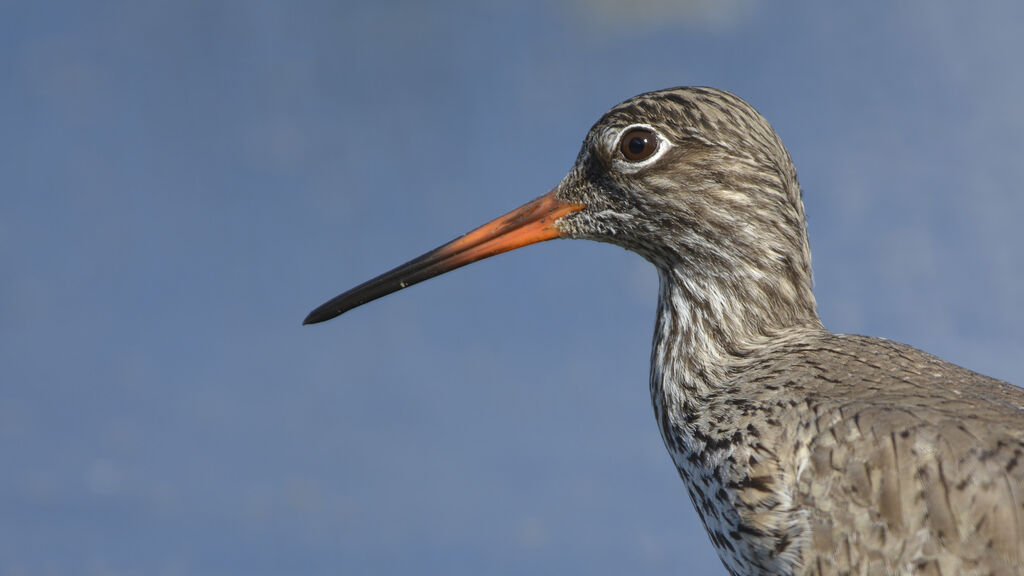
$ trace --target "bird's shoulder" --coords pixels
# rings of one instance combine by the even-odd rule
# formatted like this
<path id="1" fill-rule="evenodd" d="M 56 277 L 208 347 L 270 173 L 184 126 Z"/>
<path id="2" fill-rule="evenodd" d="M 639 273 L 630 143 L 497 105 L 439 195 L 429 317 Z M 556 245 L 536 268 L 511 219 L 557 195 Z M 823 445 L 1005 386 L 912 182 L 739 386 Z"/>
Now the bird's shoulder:
<path id="1" fill-rule="evenodd" d="M 808 330 L 775 340 L 740 358 L 729 368 L 730 380 L 715 394 L 740 399 L 762 409 L 778 403 L 795 415 L 799 413 L 854 419 L 868 410 L 880 432 L 887 430 L 890 423 L 895 426 L 944 422 L 951 418 L 972 429 L 1003 430 L 1005 434 L 1024 439 L 1024 389 L 953 364 L 910 346 L 881 338 L 829 333 L 822 330 Z"/>

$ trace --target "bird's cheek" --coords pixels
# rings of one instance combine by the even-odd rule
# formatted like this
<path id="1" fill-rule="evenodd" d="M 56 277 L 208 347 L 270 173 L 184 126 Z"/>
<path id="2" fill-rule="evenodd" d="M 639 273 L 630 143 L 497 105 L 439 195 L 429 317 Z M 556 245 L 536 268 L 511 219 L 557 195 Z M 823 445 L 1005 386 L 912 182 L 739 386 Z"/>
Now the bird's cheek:
<path id="1" fill-rule="evenodd" d="M 582 239 L 616 243 L 616 239 L 625 229 L 621 220 L 616 213 L 606 209 L 595 212 L 588 208 L 582 211 L 565 217 L 559 222 L 558 227 L 562 238 Z"/>
<path id="2" fill-rule="evenodd" d="M 588 238 L 588 231 L 593 228 L 593 223 L 587 209 L 564 216 L 557 221 L 555 225 L 559 232 L 559 237 L 563 238 L 578 239 Z"/>

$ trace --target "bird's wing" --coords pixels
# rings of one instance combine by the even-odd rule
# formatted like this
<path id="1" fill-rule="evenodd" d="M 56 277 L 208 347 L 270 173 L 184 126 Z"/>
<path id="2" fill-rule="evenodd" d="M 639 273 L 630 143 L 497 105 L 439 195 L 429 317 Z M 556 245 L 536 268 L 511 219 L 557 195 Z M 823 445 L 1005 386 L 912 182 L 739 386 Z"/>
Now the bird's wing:
<path id="1" fill-rule="evenodd" d="M 794 500 L 798 507 L 810 511 L 811 540 L 803 553 L 807 573 L 900 574 L 1024 574 L 1024 390 L 955 366 L 912 348 L 884 340 L 852 336 L 836 336 L 815 351 L 820 369 L 805 382 L 808 423 L 800 433 L 806 440 L 806 457 L 797 473 Z"/>

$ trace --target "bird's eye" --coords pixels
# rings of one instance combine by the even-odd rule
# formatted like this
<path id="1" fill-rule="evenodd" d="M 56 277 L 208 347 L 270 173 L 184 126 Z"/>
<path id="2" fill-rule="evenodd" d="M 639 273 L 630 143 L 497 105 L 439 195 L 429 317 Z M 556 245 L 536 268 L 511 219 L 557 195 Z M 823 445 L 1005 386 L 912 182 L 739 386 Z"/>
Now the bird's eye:
<path id="1" fill-rule="evenodd" d="M 620 152 L 625 159 L 630 162 L 640 162 L 649 158 L 658 150 L 659 142 L 657 134 L 648 128 L 637 127 L 629 130 L 621 137 L 619 147 Z"/>

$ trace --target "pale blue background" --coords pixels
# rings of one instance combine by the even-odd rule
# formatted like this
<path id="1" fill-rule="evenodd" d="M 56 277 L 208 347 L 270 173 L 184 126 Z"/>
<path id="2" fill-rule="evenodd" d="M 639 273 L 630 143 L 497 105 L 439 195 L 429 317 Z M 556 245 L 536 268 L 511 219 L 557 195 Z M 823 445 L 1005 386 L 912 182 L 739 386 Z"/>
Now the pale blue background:
<path id="1" fill-rule="evenodd" d="M 1020 224 L 1024 217 L 1024 3 L 1003 3 L 690 1 L 596 2 L 153 2 L 3 2 L 0 17 L 0 575 L 541 574 L 719 574 L 723 571 L 661 444 L 650 410 L 646 380 L 657 276 L 644 260 L 612 246 L 565 241 L 536 246 L 461 270 L 312 328 L 299 326 L 305 313 L 331 296 L 546 192 L 569 169 L 586 130 L 608 107 L 639 92 L 686 83 L 728 88 L 752 102 L 776 126 L 797 164 L 806 195 L 821 315 L 831 329 L 900 339 L 987 374 L 1024 384 L 1024 268 Z"/>

